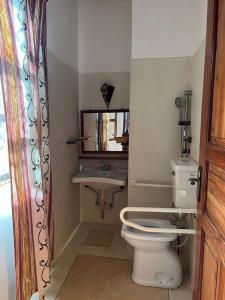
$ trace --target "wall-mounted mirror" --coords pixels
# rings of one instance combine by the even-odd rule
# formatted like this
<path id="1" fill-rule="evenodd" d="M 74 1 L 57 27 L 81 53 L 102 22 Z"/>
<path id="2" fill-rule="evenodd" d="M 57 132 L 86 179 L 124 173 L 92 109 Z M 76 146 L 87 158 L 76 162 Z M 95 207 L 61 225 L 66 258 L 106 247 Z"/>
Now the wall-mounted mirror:
<path id="1" fill-rule="evenodd" d="M 85 110 L 81 112 L 81 135 L 85 140 L 81 146 L 82 153 L 128 153 L 129 135 L 129 110 Z"/>

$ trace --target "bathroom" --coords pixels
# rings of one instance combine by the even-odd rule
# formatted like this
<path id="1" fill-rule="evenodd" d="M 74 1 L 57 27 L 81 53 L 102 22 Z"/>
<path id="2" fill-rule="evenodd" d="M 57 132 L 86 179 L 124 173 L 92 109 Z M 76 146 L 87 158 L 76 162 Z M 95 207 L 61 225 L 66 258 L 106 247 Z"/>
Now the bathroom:
<path id="1" fill-rule="evenodd" d="M 90 230 L 99 229 L 112 231 L 112 225 L 118 224 L 119 232 L 115 225 L 116 234 L 113 238 L 118 239 L 121 224 L 119 214 L 122 208 L 128 206 L 172 207 L 172 189 L 137 188 L 130 184 L 132 180 L 146 180 L 152 182 L 170 182 L 170 159 L 180 156 L 180 129 L 178 125 L 179 112 L 174 103 L 176 97 L 185 95 L 183 91 L 193 89 L 192 106 L 192 132 L 191 157 L 198 162 L 199 150 L 201 103 L 203 80 L 207 1 L 175 1 L 166 8 L 164 2 L 144 1 L 140 6 L 140 1 L 102 1 L 92 0 L 78 1 L 76 9 L 74 1 L 68 1 L 74 8 L 68 7 L 55 1 L 49 0 L 47 5 L 48 21 L 48 40 L 50 116 L 50 132 L 55 133 L 51 141 L 52 157 L 53 187 L 55 229 L 55 257 L 59 254 L 68 240 L 77 228 L 85 235 L 87 230 L 83 224 L 91 224 Z M 66 141 L 80 136 L 80 110 L 101 110 L 107 109 L 99 87 L 105 83 L 113 85 L 115 89 L 109 106 L 109 110 L 130 109 L 130 130 L 128 159 L 115 159 L 118 154 L 98 154 L 80 153 L 81 143 L 66 145 Z M 128 169 L 128 187 L 123 191 L 115 195 L 114 206 L 110 209 L 110 190 L 106 197 L 107 201 L 104 219 L 101 218 L 101 208 L 95 205 L 96 195 L 82 184 L 71 184 L 71 180 L 81 167 L 101 167 L 102 161 L 114 168 Z M 111 244 L 116 250 L 101 246 L 98 250 L 90 246 L 83 247 L 83 254 L 98 255 L 111 256 L 121 258 L 131 258 L 130 253 L 126 253 L 123 246 L 115 245 Z M 192 273 L 192 246 L 190 242 L 182 249 L 186 273 Z M 68 17 L 74 9 L 78 11 L 76 21 L 73 14 L 67 21 L 74 23 L 63 24 L 63 15 Z M 66 70 L 66 65 L 74 65 L 74 71 Z M 94 156 L 94 159 L 84 159 L 78 156 Z M 55 56 L 67 62 L 63 66 Z M 69 78 L 76 81 L 74 85 L 69 84 Z M 62 97 L 66 103 L 62 112 Z M 71 31 L 64 35 L 68 25 Z M 60 22 L 55 23 L 59 18 L 56 13 L 60 13 Z M 159 18 L 164 20 L 162 24 L 158 23 Z M 74 35 L 74 42 L 69 38 Z M 103 296 L 99 293 L 99 300 Z M 74 49 L 72 54 L 69 49 Z"/>
<path id="2" fill-rule="evenodd" d="M 193 160 L 197 177 L 200 149 L 201 117 L 204 75 L 208 0 L 202 0 L 63 0 L 47 0 L 46 6 L 47 18 L 47 58 L 49 126 L 51 169 L 52 229 L 54 226 L 54 237 L 52 241 L 51 281 L 45 289 L 45 299 L 70 300 L 74 299 L 81 300 L 121 299 L 191 300 L 194 287 L 196 224 L 196 215 L 197 195 L 194 209 L 180 219 L 181 224 L 180 228 L 184 233 L 171 240 L 171 247 L 178 258 L 182 274 L 176 287 L 138 284 L 131 280 L 134 250 L 121 235 L 122 222 L 120 212 L 126 207 L 161 208 L 155 211 L 129 213 L 128 218 L 149 218 L 175 220 L 176 208 L 173 204 L 173 192 L 171 160 L 180 157 Z M 187 149 L 182 154 L 181 141 L 180 110 L 175 99 L 188 99 L 190 105 Z M 13 293 L 5 290 L 14 285 L 15 290 L 15 276 L 9 276 L 6 269 L 0 277 L 0 287 L 3 293 L 0 299 L 13 300 L 17 299 Z M 111 123 L 110 132 L 106 132 L 108 141 L 102 146 L 104 131 L 99 138 L 99 127 L 104 125 L 104 119 L 100 126 L 98 121 L 105 118 Z M 101 172 L 101 178 L 115 172 L 114 184 L 112 178 L 98 182 L 93 180 Z M 32 300 L 39 299 L 38 292 L 33 295 Z M 2 284 L 10 279 L 12 284 Z M 167 213 L 163 213 L 163 209 L 169 209 Z M 193 190 L 197 189 L 194 181 Z M 192 234 L 184 234 L 189 230 Z M 0 258 L 4 261 L 4 254 Z"/>

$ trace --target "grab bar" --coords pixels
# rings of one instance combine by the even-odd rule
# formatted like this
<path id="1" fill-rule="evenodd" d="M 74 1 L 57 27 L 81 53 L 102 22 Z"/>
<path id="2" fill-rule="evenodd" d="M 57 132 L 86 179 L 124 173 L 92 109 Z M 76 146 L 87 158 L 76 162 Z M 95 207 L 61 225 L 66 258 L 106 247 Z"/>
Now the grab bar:
<path id="1" fill-rule="evenodd" d="M 142 225 L 129 221 L 124 218 L 124 214 L 127 212 L 153 212 L 168 213 L 189 214 L 195 214 L 197 213 L 197 209 L 192 209 L 172 208 L 163 208 L 143 207 L 126 207 L 121 210 L 120 215 L 120 219 L 122 223 L 126 225 L 137 229 L 145 232 L 160 233 L 166 233 L 187 234 L 192 234 L 192 235 L 196 234 L 196 230 L 194 229 L 188 229 L 168 228 L 160 228 L 146 227 Z"/>
<path id="2" fill-rule="evenodd" d="M 166 184 L 152 183 L 143 181 L 141 182 L 142 181 L 131 180 L 130 182 L 132 186 L 143 187 L 147 187 L 162 188 L 171 188 L 174 186 L 170 184 Z"/>

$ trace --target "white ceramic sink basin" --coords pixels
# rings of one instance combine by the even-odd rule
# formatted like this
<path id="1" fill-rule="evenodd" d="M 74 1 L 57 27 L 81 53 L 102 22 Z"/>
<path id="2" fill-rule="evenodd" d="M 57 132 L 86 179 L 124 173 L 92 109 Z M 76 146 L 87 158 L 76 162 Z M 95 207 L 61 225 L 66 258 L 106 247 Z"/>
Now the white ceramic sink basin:
<path id="1" fill-rule="evenodd" d="M 115 188 L 116 187 L 123 187 L 126 185 L 127 181 L 127 170 L 123 169 L 102 170 L 98 169 L 91 168 L 87 168 L 79 172 L 77 175 L 72 178 L 72 182 L 75 183 L 79 183 L 90 186 L 91 187 L 102 190 L 111 190 Z"/>

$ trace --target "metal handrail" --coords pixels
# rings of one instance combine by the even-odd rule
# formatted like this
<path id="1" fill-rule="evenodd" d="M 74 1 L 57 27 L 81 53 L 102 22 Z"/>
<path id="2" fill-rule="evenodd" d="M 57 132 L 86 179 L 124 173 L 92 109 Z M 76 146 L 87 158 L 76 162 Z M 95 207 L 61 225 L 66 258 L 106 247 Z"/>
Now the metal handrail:
<path id="1" fill-rule="evenodd" d="M 120 219 L 122 223 L 133 228 L 146 232 L 157 233 L 165 233 L 186 234 L 190 234 L 195 235 L 197 230 L 193 229 L 188 229 L 168 228 L 160 228 L 146 227 L 142 225 L 133 222 L 124 218 L 124 214 L 127 212 L 153 212 L 168 213 L 189 214 L 195 214 L 197 213 L 197 209 L 192 209 L 172 208 L 165 208 L 145 207 L 126 207 L 121 210 L 120 215 Z"/>
<path id="2" fill-rule="evenodd" d="M 162 183 L 155 183 L 142 181 L 132 180 L 130 182 L 132 186 L 143 187 L 147 187 L 162 188 L 172 188 L 173 186 L 174 185 Z"/>

